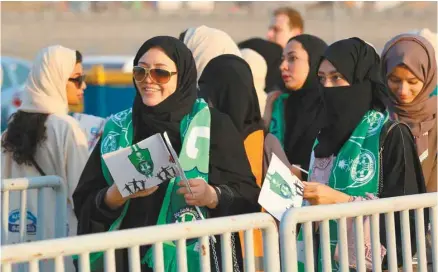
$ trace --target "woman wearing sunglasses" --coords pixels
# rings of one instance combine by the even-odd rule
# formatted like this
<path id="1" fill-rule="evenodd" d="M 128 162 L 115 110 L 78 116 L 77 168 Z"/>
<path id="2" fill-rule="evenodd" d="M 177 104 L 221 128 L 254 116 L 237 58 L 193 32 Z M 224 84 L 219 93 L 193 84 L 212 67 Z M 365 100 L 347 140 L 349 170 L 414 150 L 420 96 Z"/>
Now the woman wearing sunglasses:
<path id="1" fill-rule="evenodd" d="M 124 229 L 173 223 L 199 219 L 199 214 L 193 206 L 198 206 L 205 217 L 218 217 L 257 211 L 257 200 L 260 190 L 257 186 L 246 156 L 242 138 L 228 116 L 208 107 L 205 101 L 197 98 L 197 76 L 195 62 L 189 49 L 180 40 L 166 36 L 159 36 L 146 41 L 139 50 L 134 60 L 133 79 L 137 93 L 132 108 L 115 115 L 106 125 L 104 134 L 90 157 L 74 195 L 75 211 L 78 217 L 80 234 L 103 232 L 116 227 L 115 222 L 121 222 L 118 229 Z M 158 186 L 136 193 L 127 198 L 123 198 L 111 178 L 102 160 L 102 155 L 118 148 L 132 145 L 155 134 L 167 132 L 173 147 L 180 156 L 180 161 L 184 169 L 190 167 L 193 171 L 186 172 L 193 194 L 189 193 L 182 182 L 176 179 L 163 183 Z M 197 239 L 187 241 L 188 271 L 200 271 Z M 171 272 L 176 271 L 176 248 L 173 242 L 163 244 L 165 271 Z M 154 266 L 151 246 L 140 246 L 141 271 L 152 271 Z M 221 271 L 220 248 L 220 240 L 217 236 L 217 241 L 210 250 L 212 258 L 211 263 L 212 271 Z M 234 271 L 242 271 L 240 242 L 238 235 L 232 235 L 233 249 L 237 257 L 233 259 Z M 126 250 L 116 252 L 117 271 L 129 271 L 128 256 Z M 188 138 L 196 139 L 197 155 L 188 157 Z M 93 271 L 100 271 L 98 259 L 102 258 L 102 254 L 94 254 L 91 264 Z M 186 217 L 182 220 L 181 216 L 188 213 L 192 214 L 191 219 Z M 215 260 L 214 255 L 220 258 Z"/>
<path id="2" fill-rule="evenodd" d="M 80 103 L 83 92 L 86 86 L 83 80 L 82 56 L 79 52 L 60 46 L 50 46 L 40 51 L 34 62 L 24 89 L 22 106 L 11 118 L 6 129 L 2 136 L 2 178 L 12 178 L 51 175 L 56 175 L 62 177 L 68 189 L 69 235 L 75 235 L 77 223 L 72 208 L 72 195 L 88 156 L 88 144 L 85 136 L 76 120 L 68 115 L 69 105 Z M 54 232 L 53 216 L 55 212 L 54 207 L 55 200 L 50 193 L 46 194 L 46 218 L 38 218 L 36 214 L 37 208 L 37 192 L 29 192 L 28 197 L 28 216 L 35 216 L 35 222 L 45 222 L 47 238 L 53 238 Z M 10 206 L 11 213 L 15 213 L 19 207 L 19 196 L 12 194 Z M 19 232 L 10 229 L 10 242 L 17 242 L 19 238 Z M 35 240 L 35 229 L 28 229 L 28 240 Z M 16 223 L 10 222 L 13 226 Z"/>

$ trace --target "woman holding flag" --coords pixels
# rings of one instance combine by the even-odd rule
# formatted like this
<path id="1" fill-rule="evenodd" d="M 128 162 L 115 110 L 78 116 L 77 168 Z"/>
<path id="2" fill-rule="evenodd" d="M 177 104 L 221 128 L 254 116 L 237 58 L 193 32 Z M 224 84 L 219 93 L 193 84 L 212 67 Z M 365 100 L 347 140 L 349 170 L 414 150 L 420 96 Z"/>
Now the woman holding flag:
<path id="1" fill-rule="evenodd" d="M 414 138 L 408 126 L 390 120 L 385 105 L 387 98 L 387 90 L 382 78 L 379 57 L 372 46 L 358 38 L 351 38 L 338 41 L 329 46 L 325 52 L 317 71 L 321 86 L 320 89 L 326 117 L 312 151 L 309 170 L 309 182 L 304 182 L 304 197 L 310 205 L 323 205 L 392 197 L 425 193 L 424 179 L 415 147 Z M 339 265 L 337 221 L 330 220 L 330 243 L 332 258 L 332 268 L 338 270 Z M 385 214 L 380 214 L 380 234 L 382 269 L 389 269 L 386 254 L 387 243 Z M 396 253 L 399 266 L 402 262 L 402 249 L 400 215 L 396 213 L 395 218 Z M 369 222 L 370 218 L 367 215 L 364 219 L 364 244 L 365 252 L 371 252 L 371 247 Z M 348 248 L 355 246 L 353 226 L 350 217 L 347 221 Z M 322 271 L 321 247 L 318 242 L 315 248 L 319 258 L 315 258 L 318 271 Z M 415 228 L 410 228 L 412 254 L 416 253 L 416 241 Z M 371 254 L 366 254 L 365 259 L 367 270 L 373 268 Z M 352 253 L 349 257 L 350 268 L 357 268 L 356 256 Z M 409 219 L 411 226 L 415 226 L 415 215 L 410 211 Z M 298 263 L 300 271 L 306 271 L 302 258 Z M 300 247 L 304 245 L 302 232 L 298 237 Z M 314 234 L 319 234 L 319 228 Z"/>
<path id="2" fill-rule="evenodd" d="M 146 41 L 139 50 L 134 60 L 133 79 L 137 92 L 132 109 L 126 110 L 113 116 L 105 126 L 104 134 L 91 155 L 73 197 L 78 221 L 78 234 L 85 234 L 115 230 L 174 223 L 200 219 L 201 215 L 194 206 L 198 206 L 204 218 L 225 216 L 258 211 L 257 200 L 260 190 L 256 184 L 246 156 L 242 138 L 237 131 L 229 117 L 209 107 L 205 101 L 197 98 L 197 76 L 195 62 L 189 49 L 178 39 L 165 36 L 158 36 Z M 183 168 L 188 179 L 191 189 L 191 194 L 184 182 L 177 178 L 123 198 L 115 185 L 101 155 L 139 142 L 155 134 L 166 132 Z M 187 240 L 188 271 L 199 271 L 199 254 L 197 250 L 197 239 Z M 172 241 L 163 245 L 165 271 L 176 271 L 176 246 Z M 141 271 L 152 271 L 154 266 L 151 246 L 141 246 Z M 234 256 L 233 261 L 234 271 L 242 271 L 241 249 L 238 235 L 232 235 Z M 218 238 L 211 248 L 211 265 L 213 271 L 221 271 L 220 250 L 220 242 Z M 128 256 L 126 250 L 118 250 L 116 254 L 117 271 L 128 271 Z M 92 271 L 101 271 L 102 253 L 94 253 L 91 257 Z M 195 139 L 196 146 L 190 144 L 189 138 Z"/>
<path id="3" fill-rule="evenodd" d="M 283 80 L 288 92 L 280 94 L 280 91 L 269 96 L 266 106 L 264 118 L 269 125 L 269 132 L 273 134 L 280 142 L 285 152 L 290 163 L 305 169 L 309 168 L 310 155 L 314 141 L 320 130 L 324 117 L 322 100 L 318 89 L 319 81 L 318 83 L 317 71 L 320 60 L 327 46 L 326 42 L 315 36 L 306 34 L 302 34 L 290 39 L 283 52 L 282 62 L 280 66 L 281 73 Z M 296 175 L 303 180 L 307 179 L 307 175 L 294 170 Z M 273 100 L 277 95 L 277 99 Z"/>

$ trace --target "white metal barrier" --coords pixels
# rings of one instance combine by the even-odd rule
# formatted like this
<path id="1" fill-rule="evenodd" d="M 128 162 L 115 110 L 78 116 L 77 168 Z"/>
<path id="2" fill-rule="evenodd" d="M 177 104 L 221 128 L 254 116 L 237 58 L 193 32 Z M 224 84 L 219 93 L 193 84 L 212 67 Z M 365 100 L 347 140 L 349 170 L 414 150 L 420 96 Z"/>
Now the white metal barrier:
<path id="1" fill-rule="evenodd" d="M 58 238 L 67 236 L 67 195 L 65 185 L 61 177 L 55 176 L 41 176 L 37 177 L 31 177 L 11 179 L 2 179 L 1 183 L 2 201 L 2 244 L 8 244 L 9 232 L 8 221 L 9 217 L 10 191 L 20 191 L 20 200 L 19 233 L 21 242 L 25 242 L 27 235 L 27 202 L 28 190 L 35 189 L 37 190 L 37 206 L 38 204 L 37 211 L 38 218 L 43 219 L 45 215 L 45 211 L 44 202 L 46 197 L 43 188 L 53 188 L 55 195 L 56 203 L 51 203 L 51 205 L 56 205 L 56 217 L 54 229 L 54 238 Z M 36 233 L 37 240 L 42 240 L 45 236 L 45 231 L 44 220 L 37 220 Z"/>
<path id="2" fill-rule="evenodd" d="M 262 229 L 264 248 L 264 263 L 265 271 L 274 272 L 280 271 L 278 233 L 275 219 L 266 213 L 249 214 L 196 221 L 192 222 L 139 228 L 112 232 L 94 234 L 14 245 L 3 246 L 1 257 L 2 271 L 9 272 L 12 263 L 29 262 L 30 272 L 39 271 L 38 262 L 42 259 L 55 259 L 55 271 L 64 271 L 64 261 L 63 256 L 74 255 L 79 255 L 79 261 L 80 271 L 84 272 L 89 271 L 90 266 L 89 253 L 104 251 L 104 263 L 105 271 L 115 271 L 115 249 L 128 248 L 130 271 L 140 272 L 140 265 L 139 246 L 153 244 L 154 261 L 156 265 L 153 271 L 164 272 L 163 253 L 163 241 L 176 241 L 178 256 L 178 271 L 187 272 L 185 243 L 187 239 L 199 238 L 200 247 L 200 266 L 203 271 L 210 271 L 209 235 L 221 235 L 222 266 L 224 271 L 233 271 L 231 245 L 231 233 L 245 230 L 245 257 L 244 264 L 245 272 L 255 271 L 255 263 L 253 251 L 253 229 L 257 228 Z"/>
<path id="3" fill-rule="evenodd" d="M 357 271 L 366 271 L 365 262 L 363 226 L 363 216 L 371 216 L 371 240 L 373 271 L 381 271 L 379 215 L 385 213 L 386 234 L 389 271 L 397 271 L 396 241 L 395 234 L 394 212 L 400 212 L 403 258 L 403 271 L 412 271 L 412 261 L 409 216 L 409 210 L 415 210 L 415 221 L 418 261 L 418 271 L 427 271 L 425 236 L 424 219 L 424 208 L 430 208 L 430 216 L 432 240 L 433 271 L 438 271 L 437 230 L 437 193 L 428 193 L 426 194 L 405 196 L 340 204 L 313 206 L 291 209 L 284 215 L 280 227 L 281 259 L 283 271 L 292 272 L 297 271 L 297 236 L 296 228 L 298 223 L 303 223 L 303 236 L 305 248 L 305 265 L 306 271 L 314 271 L 314 257 L 312 231 L 312 222 L 323 221 L 319 224 L 320 242 L 322 254 L 323 271 L 331 271 L 331 262 L 329 228 L 329 220 L 338 220 L 338 231 L 340 254 L 340 271 L 349 271 L 346 223 L 346 217 L 354 217 L 355 240 L 357 261 Z"/>

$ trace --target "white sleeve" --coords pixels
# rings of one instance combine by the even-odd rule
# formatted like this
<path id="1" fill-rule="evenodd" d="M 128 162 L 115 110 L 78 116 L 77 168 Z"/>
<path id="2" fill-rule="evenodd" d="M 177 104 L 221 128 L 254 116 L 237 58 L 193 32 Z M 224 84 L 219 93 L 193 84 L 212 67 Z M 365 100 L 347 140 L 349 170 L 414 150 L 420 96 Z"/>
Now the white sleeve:
<path id="1" fill-rule="evenodd" d="M 78 184 L 80 177 L 88 159 L 89 154 L 88 149 L 88 142 L 86 137 L 84 133 L 79 126 L 75 124 L 70 128 L 66 138 L 65 157 L 65 167 L 67 190 L 67 194 L 68 200 L 72 207 L 73 207 L 72 195 Z"/>

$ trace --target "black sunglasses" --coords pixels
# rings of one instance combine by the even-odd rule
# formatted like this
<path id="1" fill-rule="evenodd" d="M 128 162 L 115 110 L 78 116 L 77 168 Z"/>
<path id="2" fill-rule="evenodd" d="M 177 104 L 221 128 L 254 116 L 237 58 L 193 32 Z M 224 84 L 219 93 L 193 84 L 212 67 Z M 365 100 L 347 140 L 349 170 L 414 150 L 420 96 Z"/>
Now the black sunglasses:
<path id="1" fill-rule="evenodd" d="M 85 77 L 87 76 L 83 75 L 80 75 L 82 76 L 79 76 L 75 78 L 69 78 L 68 80 L 77 84 L 77 86 L 81 87 L 82 85 L 85 81 Z"/>

